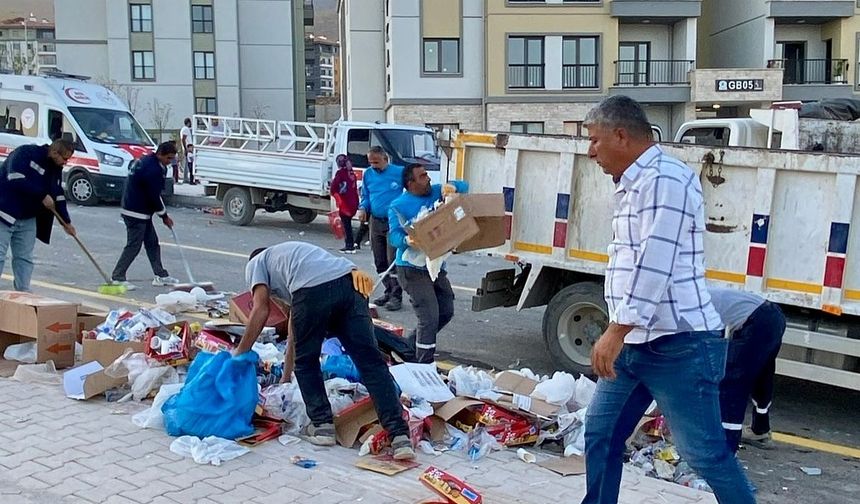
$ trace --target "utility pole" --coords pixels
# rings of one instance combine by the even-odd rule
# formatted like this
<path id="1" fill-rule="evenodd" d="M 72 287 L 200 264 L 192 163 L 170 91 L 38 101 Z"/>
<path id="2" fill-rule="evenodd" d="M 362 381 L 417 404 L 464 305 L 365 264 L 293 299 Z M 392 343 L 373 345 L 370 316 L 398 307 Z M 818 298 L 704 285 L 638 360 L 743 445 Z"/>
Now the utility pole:
<path id="1" fill-rule="evenodd" d="M 28 36 L 28 28 L 27 21 L 36 21 L 36 19 L 31 11 L 29 18 L 26 18 L 21 22 L 24 28 L 24 58 L 27 75 L 31 75 L 31 64 L 29 47 Z"/>

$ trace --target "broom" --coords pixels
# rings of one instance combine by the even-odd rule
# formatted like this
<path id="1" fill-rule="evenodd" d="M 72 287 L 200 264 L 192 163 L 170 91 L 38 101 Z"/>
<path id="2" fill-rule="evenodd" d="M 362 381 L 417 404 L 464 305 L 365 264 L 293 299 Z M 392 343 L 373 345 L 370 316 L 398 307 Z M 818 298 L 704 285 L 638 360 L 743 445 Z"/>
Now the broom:
<path id="1" fill-rule="evenodd" d="M 104 284 L 99 285 L 97 291 L 102 294 L 113 295 L 120 295 L 125 293 L 128 289 L 123 285 L 114 283 L 102 269 L 80 239 L 76 235 L 72 236 L 83 251 L 101 275 L 105 282 Z M 51 208 L 51 210 L 54 215 L 63 226 L 68 225 L 56 210 L 55 208 Z"/>

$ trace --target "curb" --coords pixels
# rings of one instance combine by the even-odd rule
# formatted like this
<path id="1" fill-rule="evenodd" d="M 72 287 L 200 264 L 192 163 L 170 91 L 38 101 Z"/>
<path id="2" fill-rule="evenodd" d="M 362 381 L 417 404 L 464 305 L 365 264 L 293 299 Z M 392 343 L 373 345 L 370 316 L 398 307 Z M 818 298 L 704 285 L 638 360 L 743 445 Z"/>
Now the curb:
<path id="1" fill-rule="evenodd" d="M 190 208 L 204 208 L 221 207 L 220 202 L 215 197 L 203 196 L 194 196 L 174 194 L 165 201 L 166 205 L 173 207 Z"/>

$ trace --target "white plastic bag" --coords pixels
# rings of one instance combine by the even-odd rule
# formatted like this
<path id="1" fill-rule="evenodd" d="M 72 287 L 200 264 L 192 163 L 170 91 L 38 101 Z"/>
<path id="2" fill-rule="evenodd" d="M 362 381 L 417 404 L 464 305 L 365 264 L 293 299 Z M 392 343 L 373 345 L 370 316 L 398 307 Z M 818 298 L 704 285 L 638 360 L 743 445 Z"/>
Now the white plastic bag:
<path id="1" fill-rule="evenodd" d="M 136 401 L 140 401 L 147 398 L 153 390 L 157 390 L 164 385 L 180 383 L 179 375 L 174 368 L 169 366 L 149 367 L 134 378 L 129 377 L 129 383 L 131 387 L 131 392 L 132 398 Z"/>
<path id="2" fill-rule="evenodd" d="M 266 413 L 273 418 L 286 421 L 288 425 L 283 432 L 289 434 L 298 434 L 310 421 L 298 385 L 294 382 L 289 382 L 268 386 L 261 391 L 262 405 Z"/>
<path id="3" fill-rule="evenodd" d="M 197 464 L 210 464 L 218 466 L 224 461 L 232 460 L 249 452 L 250 450 L 238 444 L 234 441 L 212 436 L 201 439 L 193 436 L 181 436 L 172 442 L 170 446 L 170 451 L 184 457 L 191 457 Z"/>
<path id="4" fill-rule="evenodd" d="M 45 363 L 39 364 L 22 364 L 17 367 L 12 378 L 23 383 L 32 383 L 48 385 L 61 385 L 63 381 L 62 374 L 58 373 L 52 360 L 50 360 Z"/>
<path id="5" fill-rule="evenodd" d="M 426 258 L 426 266 L 431 280 L 435 282 L 438 277 L 444 263 L 452 254 L 451 253 L 447 253 L 435 259 Z"/>
<path id="6" fill-rule="evenodd" d="M 589 406 L 596 390 L 596 383 L 584 375 L 580 375 L 579 379 L 576 380 L 575 391 L 572 399 L 578 408 L 583 408 Z M 569 409 L 573 410 L 572 406 L 569 402 Z"/>
<path id="7" fill-rule="evenodd" d="M 35 363 L 37 354 L 36 342 L 25 342 L 27 343 L 14 344 L 7 347 L 3 355 L 4 359 L 12 361 L 16 361 L 29 364 Z"/>
<path id="8" fill-rule="evenodd" d="M 263 343 L 255 342 L 252 348 L 252 350 L 258 354 L 261 363 L 284 364 L 284 352 L 280 351 L 273 343 Z"/>
<path id="9" fill-rule="evenodd" d="M 482 370 L 478 370 L 470 366 L 469 367 L 457 366 L 448 373 L 449 383 L 454 386 L 454 391 L 457 396 L 468 396 L 482 398 L 493 399 L 492 395 L 497 395 L 492 390 L 494 386 L 494 379 L 486 372 Z"/>
<path id="10" fill-rule="evenodd" d="M 146 429 L 164 429 L 162 407 L 167 400 L 174 395 L 178 394 L 184 385 L 183 383 L 174 383 L 162 386 L 154 399 L 151 407 L 136 414 L 132 417 L 132 421 L 136 426 Z"/>
<path id="11" fill-rule="evenodd" d="M 550 379 L 539 383 L 531 394 L 532 397 L 543 400 L 551 404 L 558 405 L 565 405 L 573 397 L 577 380 L 569 373 L 556 371 Z"/>
<path id="12" fill-rule="evenodd" d="M 564 440 L 565 447 L 564 454 L 565 457 L 569 457 L 573 455 L 584 455 L 585 443 L 584 437 L 585 433 L 585 421 L 587 412 L 587 408 L 583 408 L 574 413 L 577 422 L 574 422 L 574 427 L 569 433 L 565 435 Z"/>

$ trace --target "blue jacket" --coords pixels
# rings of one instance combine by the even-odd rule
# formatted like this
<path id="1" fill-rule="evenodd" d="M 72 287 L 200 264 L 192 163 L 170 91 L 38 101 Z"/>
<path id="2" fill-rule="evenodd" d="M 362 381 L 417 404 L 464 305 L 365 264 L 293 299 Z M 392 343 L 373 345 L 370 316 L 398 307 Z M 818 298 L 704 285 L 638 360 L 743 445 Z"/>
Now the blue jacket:
<path id="1" fill-rule="evenodd" d="M 396 266 L 401 266 L 425 269 L 427 267 L 419 267 L 402 259 L 402 255 L 409 247 L 406 240 L 407 234 L 404 225 L 408 226 L 417 215 L 425 208 L 432 210 L 435 202 L 442 198 L 442 185 L 436 184 L 431 186 L 431 193 L 426 196 L 418 196 L 406 191 L 392 203 L 389 213 L 389 243 L 396 248 Z M 458 193 L 467 193 L 469 188 L 468 182 L 462 181 L 450 181 L 449 183 L 455 186 Z"/>
<path id="2" fill-rule="evenodd" d="M 163 217 L 167 212 L 161 197 L 164 187 L 167 168 L 162 165 L 154 153 L 144 156 L 130 165 L 128 178 L 126 183 L 122 200 L 122 207 L 121 214 L 135 219 L 148 220 L 155 214 Z"/>
<path id="3" fill-rule="evenodd" d="M 41 241 L 49 244 L 54 215 L 42 205 L 44 197 L 49 195 L 54 199 L 56 209 L 66 222 L 71 222 L 67 209 L 64 193 L 62 187 L 62 166 L 57 165 L 48 155 L 49 146 L 25 145 L 14 149 L 0 168 L 0 222 L 11 226 L 19 219 L 37 218 L 37 237 Z"/>
<path id="4" fill-rule="evenodd" d="M 403 167 L 398 165 L 389 164 L 385 170 L 380 172 L 372 168 L 365 169 L 363 176 L 361 194 L 360 209 L 377 218 L 384 219 L 388 218 L 388 213 L 391 203 L 403 193 L 402 179 Z"/>

